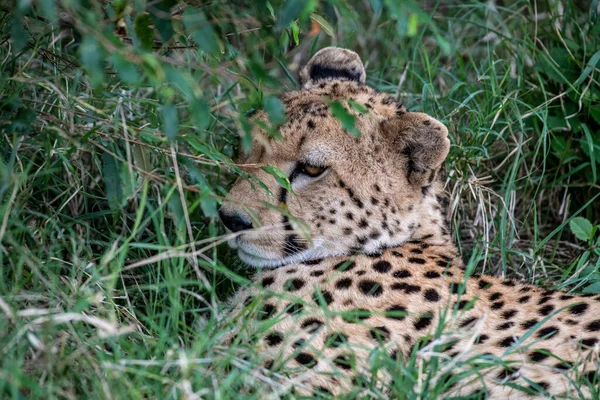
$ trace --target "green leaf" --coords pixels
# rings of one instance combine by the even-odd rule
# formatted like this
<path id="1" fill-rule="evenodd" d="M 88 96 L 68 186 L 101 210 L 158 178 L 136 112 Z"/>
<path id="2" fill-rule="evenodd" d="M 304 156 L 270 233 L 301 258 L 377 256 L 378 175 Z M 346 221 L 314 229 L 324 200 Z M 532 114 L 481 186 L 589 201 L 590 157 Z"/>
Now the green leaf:
<path id="1" fill-rule="evenodd" d="M 110 208 L 114 211 L 118 211 L 121 207 L 123 199 L 123 193 L 122 184 L 117 163 L 119 162 L 110 154 L 104 152 L 102 155 L 102 165 L 103 163 L 102 173 L 105 186 L 107 200 Z"/>
<path id="2" fill-rule="evenodd" d="M 263 107 L 267 113 L 270 121 L 273 126 L 278 126 L 285 122 L 286 118 L 284 105 L 277 97 L 273 96 L 266 96 L 263 101 Z"/>
<path id="3" fill-rule="evenodd" d="M 14 54 L 19 53 L 26 45 L 29 39 L 29 35 L 28 31 L 24 28 L 23 21 L 23 17 L 22 13 L 18 11 L 13 13 L 11 20 L 11 36 L 13 45 L 13 49 Z"/>
<path id="4" fill-rule="evenodd" d="M 263 170 L 273 176 L 276 180 L 279 185 L 285 189 L 291 192 L 293 192 L 291 185 L 287 176 L 284 172 L 277 168 L 273 166 L 266 166 L 261 168 Z"/>
<path id="5" fill-rule="evenodd" d="M 311 15 L 311 19 L 320 26 L 323 31 L 329 36 L 333 38 L 335 37 L 335 32 L 333 27 L 321 16 L 318 14 L 314 13 Z"/>
<path id="6" fill-rule="evenodd" d="M 192 112 L 192 116 L 196 127 L 199 131 L 203 131 L 210 125 L 211 119 L 210 105 L 203 99 L 194 97 L 190 100 L 190 108 Z"/>
<path id="7" fill-rule="evenodd" d="M 111 56 L 112 63 L 119 77 L 125 82 L 131 85 L 136 85 L 140 80 L 140 76 L 135 65 L 126 60 L 120 53 L 114 52 Z"/>
<path id="8" fill-rule="evenodd" d="M 600 293 L 600 281 L 597 281 L 593 283 L 584 288 L 583 291 L 584 294 L 591 293 Z"/>
<path id="9" fill-rule="evenodd" d="M 153 1 L 148 3 L 148 9 L 153 23 L 160 35 L 163 42 L 169 41 L 172 37 L 174 33 L 173 26 L 172 27 L 171 8 L 178 2 L 175 0 L 162 0 L 160 1 Z"/>
<path id="10" fill-rule="evenodd" d="M 171 141 L 175 140 L 178 130 L 178 120 L 177 111 L 175 106 L 170 104 L 162 106 L 161 112 L 162 118 L 162 122 L 163 130 L 168 139 Z"/>
<path id="11" fill-rule="evenodd" d="M 138 16 L 135 20 L 134 25 L 135 33 L 139 41 L 141 47 L 147 50 L 151 50 L 153 46 L 153 42 L 154 32 L 150 25 L 152 24 L 152 20 L 151 16 L 147 13 L 143 13 Z"/>
<path id="12" fill-rule="evenodd" d="M 299 28 L 298 24 L 294 21 L 293 20 L 290 24 L 291 30 L 292 30 L 292 34 L 294 41 L 295 45 L 298 46 L 299 44 Z"/>
<path id="13" fill-rule="evenodd" d="M 84 36 L 79 50 L 80 54 L 80 58 L 85 69 L 88 74 L 91 85 L 98 90 L 102 85 L 104 81 L 103 62 L 104 59 L 103 54 L 103 49 L 97 41 L 91 36 Z"/>
<path id="14" fill-rule="evenodd" d="M 595 151 L 594 147 L 595 147 L 593 139 L 590 131 L 586 123 L 581 123 L 581 127 L 583 130 L 587 140 L 587 147 L 588 151 L 587 153 L 590 158 L 590 162 L 592 173 L 592 177 L 593 183 L 597 183 L 597 179 L 596 164 L 597 160 L 595 158 Z"/>
<path id="15" fill-rule="evenodd" d="M 280 11 L 278 21 L 276 25 L 276 29 L 281 29 L 287 27 L 291 22 L 299 17 L 304 8 L 305 0 L 287 0 Z"/>
<path id="16" fill-rule="evenodd" d="M 200 205 L 204 215 L 209 218 L 213 218 L 217 217 L 218 213 L 218 205 L 217 201 L 212 192 L 208 187 L 201 188 L 200 195 Z"/>
<path id="17" fill-rule="evenodd" d="M 183 14 L 183 20 L 186 30 L 192 37 L 200 49 L 212 55 L 218 55 L 221 51 L 219 44 L 218 37 L 212 25 L 212 22 L 208 20 L 203 12 L 195 8 L 190 7 L 185 10 Z"/>
<path id="18" fill-rule="evenodd" d="M 150 172 L 152 170 L 152 166 L 150 154 L 149 150 L 145 147 L 137 144 L 132 145 L 133 154 L 133 158 L 136 166 L 142 170 L 146 172 Z"/>
<path id="19" fill-rule="evenodd" d="M 570 222 L 570 228 L 577 238 L 585 241 L 589 241 L 592 237 L 593 226 L 590 221 L 585 218 L 581 217 L 575 217 Z"/>
<path id="20" fill-rule="evenodd" d="M 369 111 L 366 107 L 359 103 L 351 99 L 349 101 L 348 99 L 348 104 L 354 109 L 361 113 L 365 114 L 369 112 Z"/>
<path id="21" fill-rule="evenodd" d="M 599 105 L 595 105 L 589 108 L 589 112 L 591 116 L 596 122 L 596 123 L 600 124 L 600 103 Z"/>
<path id="22" fill-rule="evenodd" d="M 361 137 L 360 136 L 360 131 L 356 128 L 355 123 L 356 119 L 354 115 L 350 114 L 350 113 L 339 101 L 335 101 L 330 104 L 330 108 L 333 115 L 341 124 L 344 129 L 357 138 Z"/>
<path id="23" fill-rule="evenodd" d="M 38 3 L 42 12 L 46 19 L 52 22 L 56 20 L 56 16 L 55 0 L 38 0 Z"/>
<path id="24" fill-rule="evenodd" d="M 407 35 L 408 37 L 412 37 L 416 35 L 418 26 L 419 19 L 417 14 L 413 13 L 409 15 L 407 30 Z"/>
<path id="25" fill-rule="evenodd" d="M 16 133 L 25 134 L 30 133 L 33 129 L 32 123 L 35 123 L 37 114 L 33 110 L 26 107 L 22 107 L 18 109 L 16 114 L 11 116 L 9 120 L 7 120 L 11 122 L 6 129 L 8 133 L 18 132 Z"/>

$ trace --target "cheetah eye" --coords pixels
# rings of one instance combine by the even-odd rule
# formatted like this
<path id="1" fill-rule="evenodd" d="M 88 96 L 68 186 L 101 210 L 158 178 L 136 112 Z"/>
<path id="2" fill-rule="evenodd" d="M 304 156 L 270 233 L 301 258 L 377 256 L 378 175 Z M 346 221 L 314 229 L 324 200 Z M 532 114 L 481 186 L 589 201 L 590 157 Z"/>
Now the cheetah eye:
<path id="1" fill-rule="evenodd" d="M 298 165 L 298 173 L 306 175 L 310 177 L 315 178 L 319 176 L 324 173 L 327 169 L 327 167 L 322 166 L 318 166 L 302 163 Z"/>

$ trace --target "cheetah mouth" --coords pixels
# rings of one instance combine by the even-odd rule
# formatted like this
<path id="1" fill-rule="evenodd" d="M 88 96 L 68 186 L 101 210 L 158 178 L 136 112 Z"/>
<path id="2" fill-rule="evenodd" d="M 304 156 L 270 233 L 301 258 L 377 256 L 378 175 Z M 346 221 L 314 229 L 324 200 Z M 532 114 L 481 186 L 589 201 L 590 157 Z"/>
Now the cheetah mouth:
<path id="1" fill-rule="evenodd" d="M 238 237 L 229 241 L 230 246 L 238 251 L 239 258 L 245 263 L 255 267 L 270 268 L 275 268 L 290 264 L 305 262 L 325 257 L 333 254 L 325 254 L 324 249 L 318 247 L 314 248 L 310 248 L 290 255 L 283 256 L 257 245 L 242 240 Z"/>

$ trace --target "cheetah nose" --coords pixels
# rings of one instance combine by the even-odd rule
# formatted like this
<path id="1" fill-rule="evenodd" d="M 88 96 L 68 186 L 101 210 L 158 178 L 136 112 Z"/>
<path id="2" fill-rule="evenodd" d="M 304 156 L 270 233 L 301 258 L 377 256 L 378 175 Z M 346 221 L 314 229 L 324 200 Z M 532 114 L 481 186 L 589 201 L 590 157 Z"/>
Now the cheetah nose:
<path id="1" fill-rule="evenodd" d="M 248 215 L 240 211 L 232 210 L 227 208 L 221 207 L 219 213 L 220 218 L 225 226 L 234 233 L 239 231 L 248 230 L 253 228 L 252 224 Z"/>

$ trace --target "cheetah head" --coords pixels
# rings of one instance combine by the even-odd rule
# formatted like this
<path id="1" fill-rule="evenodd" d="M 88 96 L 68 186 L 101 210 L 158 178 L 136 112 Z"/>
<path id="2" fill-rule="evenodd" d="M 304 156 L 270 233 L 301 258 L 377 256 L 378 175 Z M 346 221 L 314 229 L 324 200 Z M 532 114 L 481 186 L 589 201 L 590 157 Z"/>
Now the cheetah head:
<path id="1" fill-rule="evenodd" d="M 221 219 L 229 230 L 237 233 L 229 244 L 238 250 L 241 259 L 251 265 L 262 267 L 274 267 L 324 258 L 359 253 L 374 254 L 385 248 L 398 246 L 420 234 L 432 218 L 432 207 L 439 209 L 435 197 L 441 188 L 436 176 L 449 151 L 448 131 L 444 125 L 426 114 L 408 111 L 389 97 L 365 85 L 365 69 L 357 54 L 345 49 L 329 47 L 318 51 L 300 73 L 302 89 L 284 94 L 281 99 L 285 107 L 287 121 L 277 129 L 277 135 L 267 134 L 269 123 L 266 113 L 260 112 L 254 117 L 253 146 L 244 162 L 257 181 L 239 179 L 230 190 L 229 197 L 220 210 Z M 259 166 L 275 166 L 287 175 L 292 191 L 280 186 L 275 178 Z M 348 133 L 341 121 L 340 114 L 349 115 L 361 137 Z"/>

